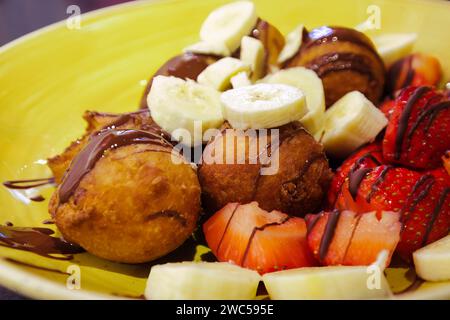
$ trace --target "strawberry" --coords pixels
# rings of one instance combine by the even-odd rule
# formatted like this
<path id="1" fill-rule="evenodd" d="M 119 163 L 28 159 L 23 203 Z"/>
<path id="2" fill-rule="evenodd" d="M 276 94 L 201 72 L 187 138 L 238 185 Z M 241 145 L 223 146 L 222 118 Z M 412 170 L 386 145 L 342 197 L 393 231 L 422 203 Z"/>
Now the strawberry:
<path id="1" fill-rule="evenodd" d="M 308 223 L 308 234 L 307 238 L 308 244 L 315 257 L 324 265 L 368 265 L 376 261 L 378 255 L 383 249 L 389 252 L 387 264 L 389 266 L 390 259 L 400 238 L 401 223 L 399 221 L 399 213 L 383 211 L 379 220 L 375 212 L 371 212 L 360 214 L 350 211 L 342 211 L 336 210 L 332 212 L 325 212 L 315 215 L 308 215 L 306 219 Z"/>
<path id="2" fill-rule="evenodd" d="M 371 143 L 373 144 L 366 145 L 360 148 L 347 158 L 337 170 L 331 182 L 327 198 L 328 200 L 328 205 L 333 208 L 337 198 L 342 186 L 350 171 L 355 170 L 359 168 L 372 168 L 380 165 L 384 163 L 382 156 L 382 149 L 380 144 L 376 143 Z"/>
<path id="3" fill-rule="evenodd" d="M 450 129 L 450 100 L 445 100 L 443 95 L 437 91 L 429 87 L 409 87 L 400 93 L 395 101 L 395 105 L 383 139 L 383 156 L 386 161 L 418 169 L 432 169 L 438 167 L 441 163 L 441 158 L 445 151 L 450 149 L 450 140 L 448 137 Z"/>
<path id="4" fill-rule="evenodd" d="M 393 112 L 395 104 L 395 101 L 390 99 L 386 99 L 379 107 L 379 109 L 384 113 L 388 120 L 389 120 Z"/>
<path id="5" fill-rule="evenodd" d="M 431 56 L 419 53 L 415 53 L 401 59 L 394 63 L 389 69 L 387 75 L 387 81 L 386 86 L 389 93 L 395 93 L 396 91 L 409 86 L 421 86 L 425 85 L 434 86 L 438 85 L 442 76 L 442 70 L 439 61 L 435 58 Z"/>
<path id="6" fill-rule="evenodd" d="M 216 213 L 203 225 L 203 229 L 207 243 L 218 260 L 224 262 L 230 262 L 257 271 L 262 274 L 274 271 L 299 267 L 314 266 L 316 262 L 308 248 L 306 240 L 306 224 L 302 218 L 292 217 L 278 211 L 268 212 L 259 208 L 257 201 L 244 205 L 236 203 L 230 203 Z"/>
<path id="7" fill-rule="evenodd" d="M 413 251 L 448 234 L 450 226 L 450 197 L 448 179 L 444 174 L 443 170 L 436 170 L 426 173 L 420 173 L 404 168 L 398 168 L 385 165 L 370 169 L 360 169 L 349 175 L 344 184 L 336 202 L 336 208 L 343 210 L 349 209 L 359 213 L 371 211 L 394 211 L 400 213 L 403 226 L 400 242 L 397 250 L 405 260 L 409 260 Z"/>

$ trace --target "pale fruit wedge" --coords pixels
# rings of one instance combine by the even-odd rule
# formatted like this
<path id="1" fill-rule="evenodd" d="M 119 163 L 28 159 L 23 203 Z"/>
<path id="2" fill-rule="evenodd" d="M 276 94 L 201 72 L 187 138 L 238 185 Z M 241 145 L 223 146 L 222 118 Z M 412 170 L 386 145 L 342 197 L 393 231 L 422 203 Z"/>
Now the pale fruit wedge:
<path id="1" fill-rule="evenodd" d="M 227 263 L 187 262 L 171 263 L 153 266 L 150 272 L 145 293 L 146 299 L 167 300 L 232 300 L 255 299 L 257 288 L 260 281 L 260 276 L 257 272 Z"/>
<path id="2" fill-rule="evenodd" d="M 232 52 L 239 48 L 243 36 L 249 35 L 256 24 L 258 18 L 255 6 L 251 1 L 236 1 L 223 6 L 211 12 L 202 25 L 200 32 L 200 39 L 207 42 L 221 42 Z"/>
<path id="3" fill-rule="evenodd" d="M 189 46 L 183 49 L 183 52 L 186 53 L 190 52 L 191 53 L 201 54 L 208 55 L 212 55 L 226 57 L 231 55 L 231 53 L 224 43 L 220 42 L 210 42 L 202 41 L 197 43 L 196 43 Z"/>
<path id="4" fill-rule="evenodd" d="M 259 79 L 263 76 L 265 69 L 265 50 L 263 45 L 261 41 L 252 37 L 244 36 L 241 41 L 240 58 L 241 61 L 251 66 L 251 78 L 253 82 Z"/>
<path id="5" fill-rule="evenodd" d="M 175 129 L 179 132 L 173 135 L 176 139 L 180 134 L 184 137 L 182 142 L 187 145 L 197 145 L 202 143 L 203 132 L 209 129 L 221 127 L 223 120 L 221 109 L 220 93 L 213 88 L 199 84 L 191 80 L 185 80 L 174 77 L 158 76 L 153 79 L 152 86 L 147 98 L 148 104 L 151 110 L 151 114 L 156 123 L 169 133 L 174 133 Z"/>
<path id="6" fill-rule="evenodd" d="M 413 253 L 414 264 L 416 271 L 420 278 L 429 281 L 445 281 L 450 280 L 450 235 L 445 237 L 418 250 Z"/>
<path id="7" fill-rule="evenodd" d="M 221 59 L 214 63 L 210 65 L 204 70 L 200 73 L 197 79 L 198 83 L 208 86 L 220 91 L 223 91 L 231 87 L 231 78 L 237 74 L 244 71 L 246 72 L 250 72 L 250 65 L 247 64 L 238 59 L 230 57 L 226 57 Z"/>
<path id="8" fill-rule="evenodd" d="M 271 299 L 276 300 L 301 300 L 324 299 L 375 299 L 386 298 L 391 295 L 389 285 L 383 273 L 382 269 L 375 266 L 371 267 L 361 266 L 330 266 L 326 267 L 314 267 L 286 270 L 263 275 L 263 281 Z"/>
<path id="9" fill-rule="evenodd" d="M 417 38 L 417 34 L 413 33 L 405 33 L 403 34 L 386 34 L 382 35 L 372 38 L 375 45 L 386 66 L 388 67 L 397 60 L 404 57 L 411 53 Z"/>
<path id="10" fill-rule="evenodd" d="M 377 108 L 361 92 L 354 91 L 347 94 L 340 99 L 327 110 L 325 114 L 324 132 L 322 140 L 326 152 L 338 158 L 342 158 L 348 155 L 360 146 L 375 139 L 379 132 L 387 125 L 388 121 L 384 114 Z"/>
<path id="11" fill-rule="evenodd" d="M 221 100 L 223 104 L 223 114 L 225 119 L 230 123 L 233 128 L 240 129 L 250 129 L 271 128 L 280 126 L 287 123 L 301 119 L 306 114 L 307 110 L 304 94 L 298 89 L 291 86 L 280 84 L 255 84 L 257 85 L 248 86 L 230 90 L 225 92 L 221 96 Z"/>
<path id="12" fill-rule="evenodd" d="M 233 88 L 238 88 L 252 85 L 252 84 L 251 80 L 250 80 L 247 72 L 241 72 L 231 78 L 231 83 Z"/>
<path id="13" fill-rule="evenodd" d="M 278 71 L 267 76 L 260 81 L 263 83 L 276 83 L 289 85 L 298 88 L 305 94 L 307 106 L 309 111 L 300 121 L 311 134 L 314 135 L 322 129 L 324 124 L 325 104 L 324 88 L 321 80 L 314 71 L 301 67 L 296 67 Z"/>
<path id="14" fill-rule="evenodd" d="M 278 64 L 281 64 L 285 62 L 297 54 L 300 49 L 302 43 L 304 26 L 303 25 L 299 25 L 285 37 L 285 45 L 280 53 L 280 54 L 278 58 Z"/>

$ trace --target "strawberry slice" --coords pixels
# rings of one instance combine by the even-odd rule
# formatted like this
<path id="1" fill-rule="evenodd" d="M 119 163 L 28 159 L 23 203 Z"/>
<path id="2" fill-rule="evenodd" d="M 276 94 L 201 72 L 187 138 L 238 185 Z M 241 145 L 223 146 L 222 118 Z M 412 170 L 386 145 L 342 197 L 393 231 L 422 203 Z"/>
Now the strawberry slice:
<path id="1" fill-rule="evenodd" d="M 308 248 L 306 240 L 306 225 L 303 219 L 296 217 L 291 217 L 278 211 L 268 212 L 259 208 L 257 201 L 244 205 L 230 203 L 216 213 L 203 225 L 203 229 L 207 243 L 218 260 L 224 262 L 230 262 L 257 271 L 262 274 L 278 270 L 309 266 L 314 266 L 316 263 Z"/>
<path id="2" fill-rule="evenodd" d="M 391 257 L 399 241 L 401 226 L 399 213 L 383 211 L 379 220 L 375 212 L 371 212 L 360 214 L 350 211 L 342 211 L 336 210 L 332 212 L 324 212 L 314 216 L 307 216 L 308 226 L 308 244 L 314 255 L 323 265 L 348 265 L 352 266 L 361 265 L 368 265 L 376 261 L 378 254 L 383 250 L 389 251 L 387 265 L 389 265 Z"/>
<path id="3" fill-rule="evenodd" d="M 350 172 L 360 168 L 372 168 L 380 165 L 384 163 L 382 156 L 382 149 L 380 143 L 371 143 L 373 144 L 366 145 L 360 148 L 347 158 L 337 170 L 331 182 L 327 198 L 330 208 L 334 207 L 337 197 L 341 190 L 342 186 L 344 182 L 347 178 Z"/>
<path id="4" fill-rule="evenodd" d="M 394 211 L 400 214 L 403 225 L 400 242 L 397 250 L 405 260 L 409 260 L 413 251 L 446 235 L 450 227 L 450 206 L 449 181 L 442 169 L 426 173 L 420 173 L 404 168 L 398 168 L 385 165 L 370 169 L 360 169 L 351 174 L 344 184 L 336 202 L 336 208 L 343 210 L 349 209 L 359 213 L 374 211 L 380 213 L 384 211 Z"/>
<path id="5" fill-rule="evenodd" d="M 436 168 L 441 165 L 441 158 L 450 147 L 450 140 L 447 135 L 450 130 L 450 100 L 445 100 L 445 97 L 439 92 L 429 87 L 409 87 L 403 90 L 395 100 L 393 110 L 385 134 L 383 142 L 383 156 L 386 161 L 418 169 L 431 169 Z"/>
<path id="6" fill-rule="evenodd" d="M 448 175 L 450 175 L 450 150 L 447 150 L 445 154 L 442 158 L 445 170 L 447 171 Z"/>
<path id="7" fill-rule="evenodd" d="M 395 101 L 390 99 L 388 99 L 382 103 L 379 107 L 380 110 L 384 113 L 388 120 L 389 119 L 390 119 L 393 112 L 394 111 Z"/>

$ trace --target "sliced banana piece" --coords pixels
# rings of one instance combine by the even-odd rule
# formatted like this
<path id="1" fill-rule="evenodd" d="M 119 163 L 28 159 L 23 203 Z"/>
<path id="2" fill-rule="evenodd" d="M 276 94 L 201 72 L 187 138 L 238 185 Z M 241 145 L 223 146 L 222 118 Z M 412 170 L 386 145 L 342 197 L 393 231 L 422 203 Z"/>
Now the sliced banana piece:
<path id="1" fill-rule="evenodd" d="M 263 78 L 260 82 L 265 83 L 276 83 L 289 85 L 298 88 L 305 94 L 307 106 L 309 111 L 300 121 L 313 136 L 323 129 L 325 109 L 325 98 L 323 85 L 321 80 L 314 71 L 301 67 L 296 67 L 278 71 Z"/>
<path id="2" fill-rule="evenodd" d="M 248 86 L 230 90 L 225 92 L 221 96 L 221 100 L 223 104 L 223 114 L 225 119 L 230 123 L 233 128 L 240 129 L 250 129 L 271 128 L 280 126 L 287 123 L 301 119 L 307 112 L 305 97 L 299 89 L 291 86 L 280 84 L 261 84 Z"/>
<path id="3" fill-rule="evenodd" d="M 191 53 L 201 54 L 208 55 L 212 55 L 226 57 L 231 55 L 231 53 L 224 43 L 220 42 L 211 42 L 201 41 L 199 42 L 191 45 L 183 49 L 183 52 L 186 53 L 190 52 Z"/>
<path id="4" fill-rule="evenodd" d="M 185 136 L 182 142 L 187 145 L 196 145 L 202 143 L 202 138 L 203 134 L 207 129 L 220 127 L 223 122 L 221 108 L 220 93 L 213 88 L 199 84 L 191 80 L 185 80 L 174 77 L 158 76 L 153 79 L 152 86 L 147 98 L 148 105 L 151 109 L 152 116 L 156 123 L 169 133 L 182 129 L 189 136 Z"/>
<path id="5" fill-rule="evenodd" d="M 348 155 L 360 146 L 375 139 L 379 132 L 387 125 L 388 121 L 384 114 L 369 100 L 361 93 L 356 90 L 346 94 L 328 109 L 325 113 L 324 131 L 322 141 L 326 152 L 336 157 L 342 158 Z"/>
<path id="6" fill-rule="evenodd" d="M 429 281 L 445 281 L 450 280 L 450 235 L 445 237 L 422 248 L 414 252 L 413 255 L 414 263 L 416 271 L 420 278 Z"/>
<path id="7" fill-rule="evenodd" d="M 187 262 L 169 263 L 152 267 L 148 280 L 145 295 L 146 299 L 169 300 L 234 300 L 255 299 L 257 288 L 260 281 L 260 276 L 257 272 L 227 263 Z"/>
<path id="8" fill-rule="evenodd" d="M 383 270 L 376 266 L 371 267 L 361 266 L 328 266 L 326 267 L 313 267 L 288 270 L 270 273 L 263 275 L 263 281 L 271 299 L 276 300 L 300 300 L 323 299 L 373 299 L 386 298 L 391 295 L 389 285 L 383 273 Z"/>
<path id="9" fill-rule="evenodd" d="M 252 85 L 252 83 L 249 77 L 247 72 L 241 72 L 231 78 L 231 82 L 233 89 Z"/>
<path id="10" fill-rule="evenodd" d="M 383 59 L 384 63 L 387 67 L 396 61 L 411 53 L 417 38 L 417 34 L 413 33 L 405 33 L 401 34 L 386 34 L 374 37 L 372 39 L 376 47 L 378 52 Z"/>
<path id="11" fill-rule="evenodd" d="M 231 87 L 231 78 L 237 74 L 241 72 L 250 72 L 250 65 L 245 63 L 238 59 L 230 57 L 225 57 L 210 65 L 204 70 L 200 73 L 197 79 L 198 83 L 217 89 L 215 90 L 223 91 Z"/>
<path id="12" fill-rule="evenodd" d="M 255 6 L 251 1 L 236 1 L 223 6 L 211 12 L 202 25 L 200 32 L 200 39 L 207 42 L 221 42 L 232 52 L 239 48 L 242 37 L 250 34 L 251 31 L 256 24 L 258 18 Z"/>
<path id="13" fill-rule="evenodd" d="M 255 81 L 261 78 L 264 74 L 266 68 L 265 64 L 265 50 L 263 45 L 261 41 L 257 39 L 247 36 L 243 36 L 241 43 L 240 56 L 240 60 L 249 65 L 250 65 L 252 73 L 251 80 Z"/>
<path id="14" fill-rule="evenodd" d="M 297 54 L 300 49 L 302 43 L 304 26 L 303 25 L 299 25 L 285 37 L 285 45 L 280 53 L 278 57 L 278 64 L 281 64 L 285 62 Z"/>

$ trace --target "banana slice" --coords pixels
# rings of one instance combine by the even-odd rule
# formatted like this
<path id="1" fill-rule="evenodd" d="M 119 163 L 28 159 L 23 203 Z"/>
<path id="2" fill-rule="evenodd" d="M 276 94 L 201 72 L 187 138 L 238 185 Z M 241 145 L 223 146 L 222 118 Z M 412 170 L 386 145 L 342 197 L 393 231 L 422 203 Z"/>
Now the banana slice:
<path id="1" fill-rule="evenodd" d="M 252 30 L 256 24 L 258 18 L 255 6 L 251 1 L 237 1 L 223 6 L 211 12 L 202 25 L 200 32 L 200 39 L 207 42 L 223 42 L 230 52 L 233 52 L 239 48 L 242 37 L 248 35 Z"/>
<path id="2" fill-rule="evenodd" d="M 445 281 L 450 280 L 450 235 L 445 237 L 418 250 L 413 253 L 414 264 L 416 271 L 420 278 L 429 281 Z"/>
<path id="3" fill-rule="evenodd" d="M 397 60 L 404 57 L 411 53 L 417 38 L 417 34 L 413 33 L 407 33 L 403 34 L 386 34 L 375 37 L 372 39 L 378 51 L 384 62 L 387 67 L 389 66 Z"/>
<path id="4" fill-rule="evenodd" d="M 328 109 L 325 113 L 324 133 L 322 138 L 322 142 L 326 151 L 333 156 L 341 158 L 348 155 L 360 146 L 375 139 L 379 132 L 387 125 L 388 121 L 384 114 L 369 100 L 361 93 L 357 91 L 352 91 L 344 96 Z"/>
<path id="5" fill-rule="evenodd" d="M 238 129 L 250 129 L 271 128 L 280 126 L 287 123 L 301 119 L 306 114 L 307 110 L 304 94 L 298 89 L 291 86 L 280 84 L 255 84 L 257 85 L 248 86 L 230 90 L 225 92 L 221 96 L 221 100 L 223 104 L 223 114 L 225 119 L 228 120 L 232 127 Z"/>
<path id="6" fill-rule="evenodd" d="M 256 296 L 256 291 L 260 280 L 260 276 L 257 272 L 227 263 L 187 262 L 180 263 L 169 263 L 152 267 L 148 280 L 145 295 L 147 299 L 170 300 L 174 299 L 179 300 L 235 300 L 254 299 Z"/>
<path id="7" fill-rule="evenodd" d="M 314 135 L 320 131 L 323 127 L 325 110 L 325 100 L 323 84 L 321 80 L 314 71 L 301 67 L 295 67 L 278 71 L 264 78 L 259 82 L 266 83 L 276 83 L 290 85 L 300 89 L 305 94 L 307 106 L 309 111 L 300 121 L 311 134 Z"/>
<path id="8" fill-rule="evenodd" d="M 183 50 L 184 53 L 188 53 L 188 52 L 192 53 L 208 55 L 212 55 L 226 57 L 231 55 L 231 53 L 224 43 L 220 42 L 210 42 L 203 41 L 196 43 L 185 48 Z"/>
<path id="9" fill-rule="evenodd" d="M 252 73 L 252 80 L 255 81 L 259 79 L 264 75 L 265 67 L 265 50 L 263 45 L 261 41 L 252 37 L 244 36 L 241 41 L 240 58 L 246 64 L 250 65 Z"/>
<path id="10" fill-rule="evenodd" d="M 263 281 L 271 299 L 276 300 L 300 300 L 323 299 L 377 299 L 390 297 L 391 293 L 388 282 L 383 273 L 383 269 L 375 264 L 369 267 L 361 266 L 341 266 L 313 267 L 288 270 L 270 273 L 263 275 Z"/>
<path id="11" fill-rule="evenodd" d="M 237 74 L 244 71 L 246 72 L 250 72 L 250 65 L 247 64 L 238 59 L 230 57 L 226 57 L 221 59 L 214 63 L 210 65 L 204 70 L 201 72 L 197 78 L 198 83 L 215 88 L 216 90 L 223 91 L 231 87 L 231 78 Z"/>
<path id="12" fill-rule="evenodd" d="M 156 123 L 169 133 L 173 133 L 176 129 L 184 129 L 191 137 L 185 137 L 182 142 L 187 145 L 196 145 L 202 143 L 202 138 L 203 134 L 207 129 L 220 127 L 223 122 L 223 119 L 221 110 L 220 93 L 210 87 L 199 84 L 191 80 L 185 80 L 174 77 L 158 76 L 153 79 L 152 87 L 147 98 L 148 105 L 151 109 L 151 114 Z"/>
<path id="13" fill-rule="evenodd" d="M 241 72 L 231 78 L 231 82 L 233 89 L 238 88 L 252 85 L 252 84 L 251 80 L 250 80 L 247 72 Z"/>
<path id="14" fill-rule="evenodd" d="M 302 43 L 304 26 L 303 25 L 299 25 L 285 37 L 285 45 L 280 53 L 278 57 L 278 64 L 281 64 L 285 62 L 297 54 L 300 49 Z"/>

